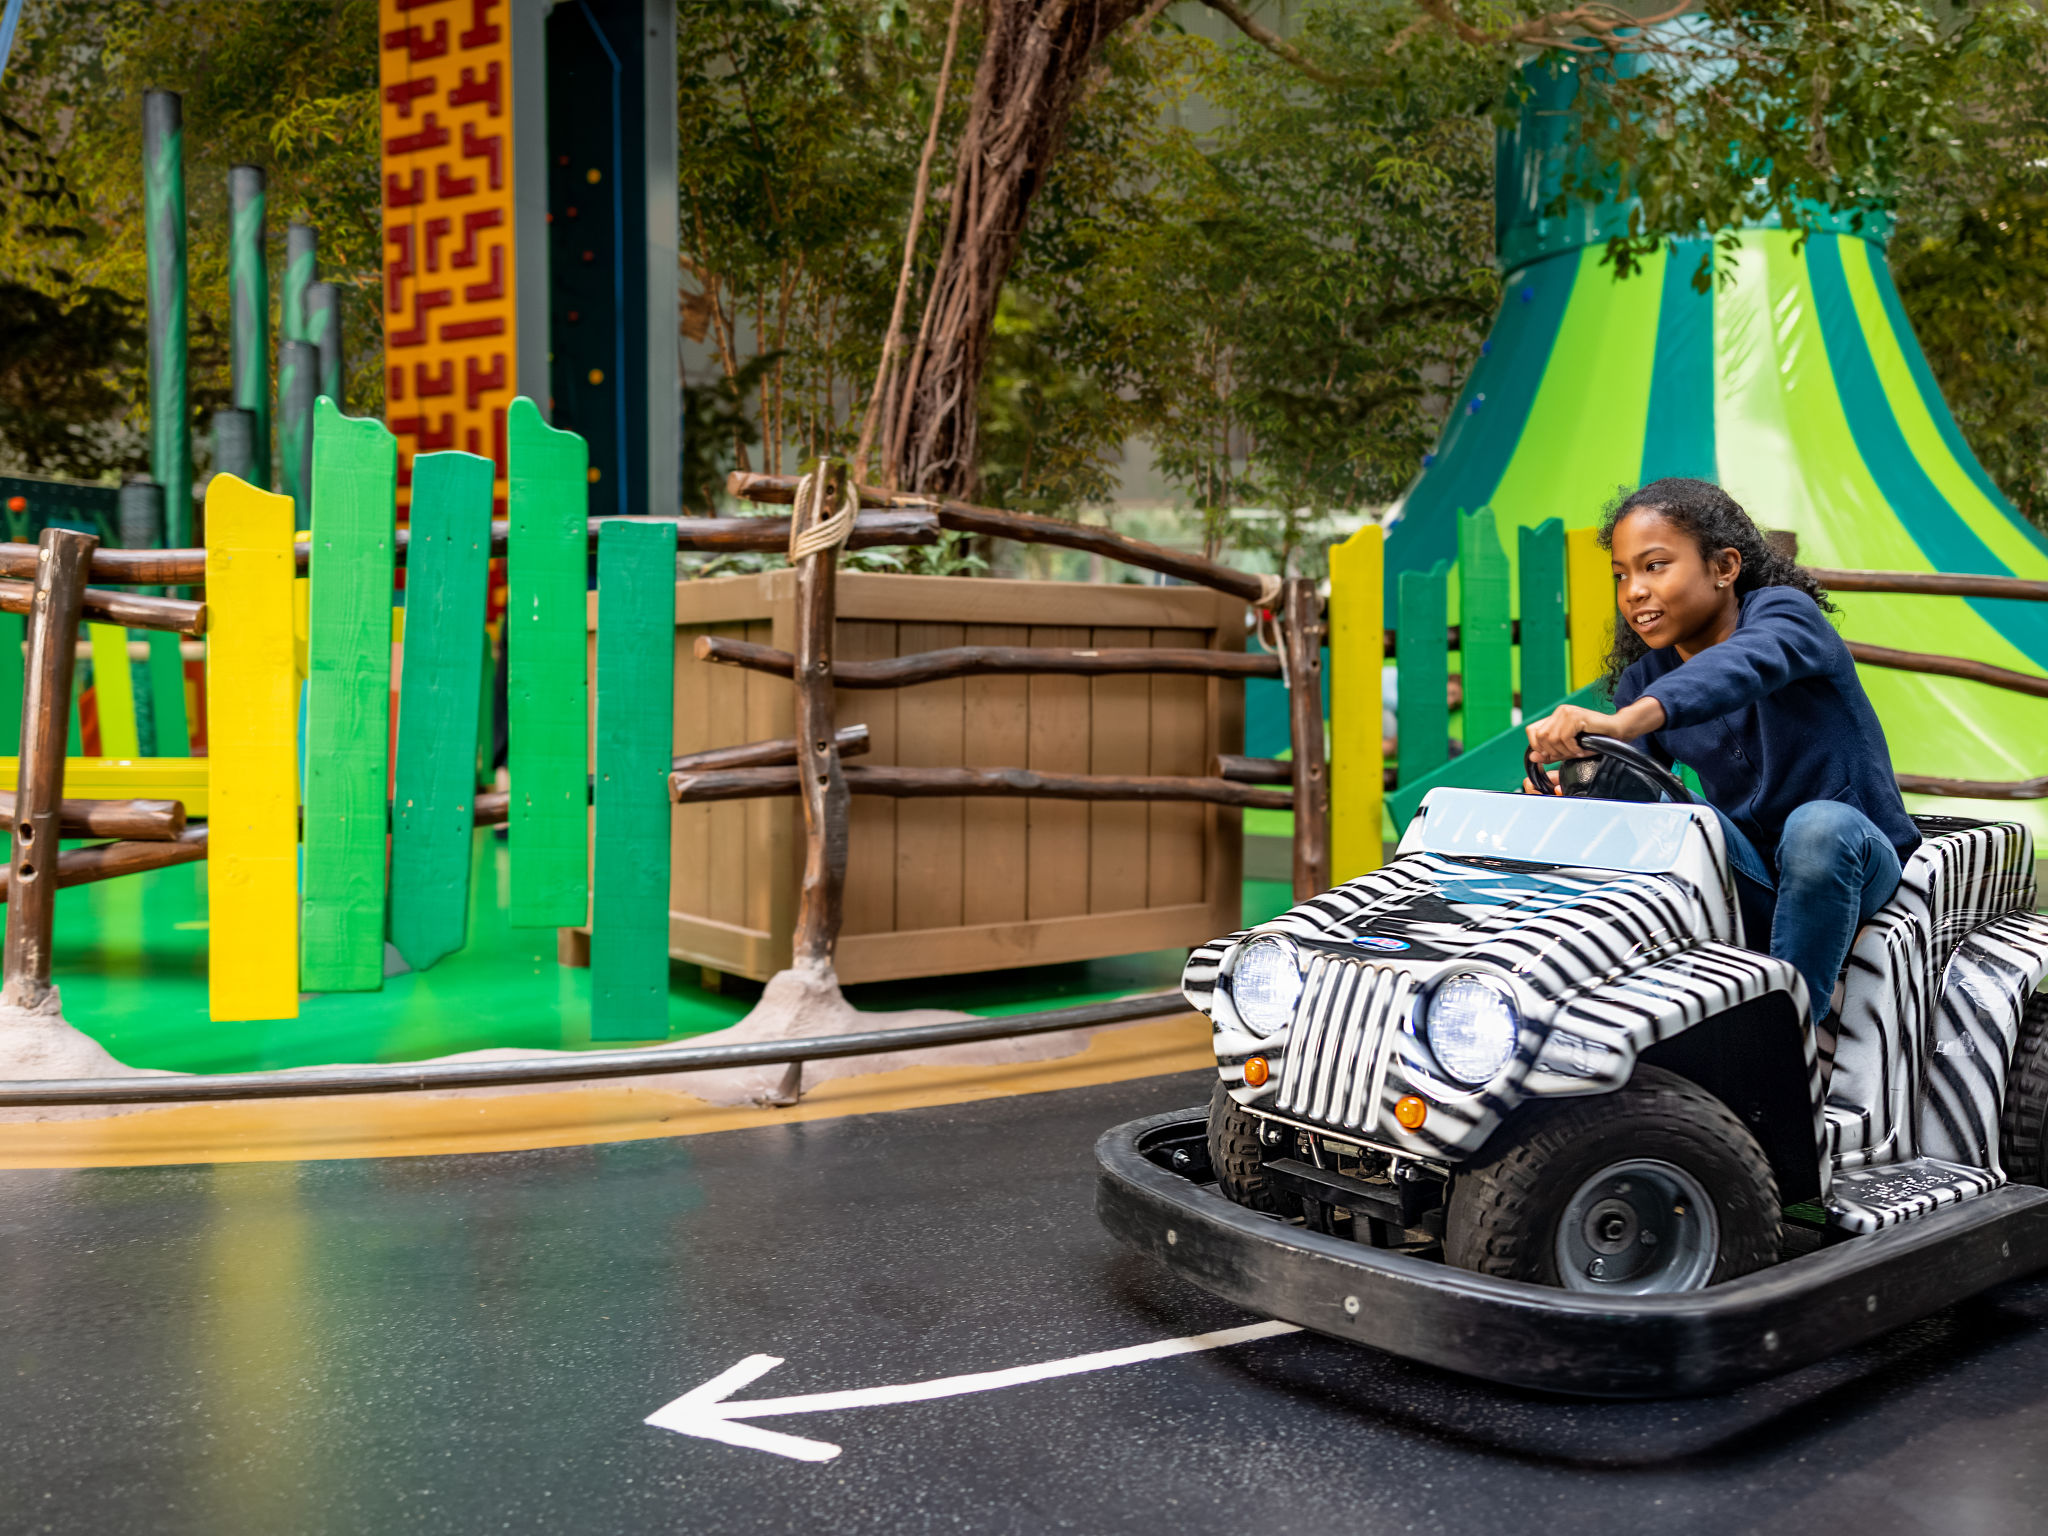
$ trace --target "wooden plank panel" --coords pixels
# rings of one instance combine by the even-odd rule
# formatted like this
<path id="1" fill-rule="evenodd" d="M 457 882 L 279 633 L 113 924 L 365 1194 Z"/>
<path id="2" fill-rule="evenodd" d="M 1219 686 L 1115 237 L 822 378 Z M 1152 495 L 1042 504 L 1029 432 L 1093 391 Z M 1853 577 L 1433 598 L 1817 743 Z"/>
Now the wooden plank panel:
<path id="1" fill-rule="evenodd" d="M 210 481 L 206 502 L 206 580 L 210 625 L 206 679 L 211 805 L 209 840 L 209 1009 L 215 1021 L 294 1018 L 298 1013 L 298 939 L 297 722 L 293 632 L 293 503 L 222 474 Z"/>
<path id="2" fill-rule="evenodd" d="M 964 801 L 957 799 L 908 800 L 897 805 L 895 928 L 904 931 L 958 926 L 962 923 L 965 819 Z M 956 678 L 897 691 L 896 762 L 908 766 L 956 767 L 963 765 L 963 682 Z M 899 655 L 963 645 L 964 626 L 956 624 L 902 624 L 897 633 Z"/>
<path id="3" fill-rule="evenodd" d="M 488 691 L 485 622 L 494 470 L 490 460 L 460 452 L 435 452 L 414 459 L 407 583 L 408 604 L 417 621 L 404 626 L 393 792 L 390 883 L 390 940 L 413 971 L 425 970 L 466 943 L 476 775 L 469 748 L 479 738 L 483 699 Z"/>
<path id="4" fill-rule="evenodd" d="M 768 798 L 746 804 L 745 886 L 745 926 L 765 934 L 775 930 L 778 902 L 785 902 L 795 887 L 782 884 L 785 871 L 800 867 L 792 862 L 789 833 L 795 802 Z M 734 739 L 739 743 L 789 737 L 794 734 L 794 693 L 788 680 L 750 673 L 745 688 L 745 714 Z M 774 642 L 773 622 L 762 618 L 746 625 L 744 639 L 764 646 Z"/>
<path id="5" fill-rule="evenodd" d="M 1331 700 L 1331 877 L 1340 883 L 1379 868 L 1383 857 L 1384 754 L 1383 749 L 1382 678 L 1384 663 L 1384 534 L 1371 523 L 1329 551 L 1331 590 L 1329 601 Z"/>
<path id="6" fill-rule="evenodd" d="M 587 446 L 578 435 L 549 428 L 530 399 L 519 397 L 509 410 L 509 504 L 507 640 L 509 655 L 511 926 L 520 927 L 578 926 L 588 919 L 587 811 Z"/>
<path id="7" fill-rule="evenodd" d="M 1490 507 L 1460 517 L 1459 534 L 1460 642 L 1463 679 L 1463 741 L 1469 746 L 1489 741 L 1512 723 L 1512 665 L 1509 570 Z"/>
<path id="8" fill-rule="evenodd" d="M 671 913 L 704 916 L 708 910 L 710 882 L 709 867 L 710 805 L 691 804 L 671 807 Z M 709 733 L 710 664 L 696 661 L 691 648 L 702 628 L 678 628 L 674 635 L 674 755 L 703 750 L 715 745 Z"/>
<path id="9" fill-rule="evenodd" d="M 1147 813 L 1146 881 L 1143 897 L 1130 905 L 1162 906 L 1201 901 L 1205 891 L 1205 806 L 1160 804 L 1138 808 Z M 1205 776 L 1211 771 L 1207 749 L 1209 680 L 1197 677 L 1155 676 L 1149 678 L 1149 750 L 1145 772 L 1157 776 Z M 1151 643 L 1158 647 L 1206 647 L 1212 639 L 1209 631 L 1160 628 L 1151 632 Z"/>
<path id="10" fill-rule="evenodd" d="M 88 630 L 93 662 L 93 676 L 102 756 L 130 759 L 140 755 L 131 669 L 126 628 L 118 625 L 88 624 Z"/>
<path id="11" fill-rule="evenodd" d="M 1447 562 L 1439 562 L 1427 572 L 1403 571 L 1398 576 L 1397 710 L 1399 783 L 1413 783 L 1448 760 L 1447 655 L 1443 638 L 1447 631 Z"/>
<path id="12" fill-rule="evenodd" d="M 1537 719 L 1569 691 L 1566 621 L 1566 540 L 1561 520 L 1552 517 L 1535 527 L 1518 528 L 1518 569 L 1520 621 L 1520 686 L 1524 721 Z"/>
<path id="13" fill-rule="evenodd" d="M 1087 913 L 1090 867 L 1088 848 L 1090 807 L 1080 803 L 1028 800 L 1027 913 L 1032 921 Z M 1029 678 L 1029 748 L 1026 768 L 1078 773 L 1089 772 L 1091 715 L 1090 680 L 1082 677 L 1036 676 Z M 1088 646 L 1091 632 L 1085 627 L 1032 627 L 1028 640 L 1030 646 Z"/>
<path id="14" fill-rule="evenodd" d="M 1088 870 L 1088 910 L 1096 913 L 1140 908 L 1146 904 L 1148 806 L 1112 803 L 1089 805 Z M 1100 775 L 1143 775 L 1150 759 L 1151 679 L 1143 674 L 1098 677 L 1090 681 L 1089 772 Z M 1150 641 L 1150 630 L 1095 628 L 1088 643 L 1095 649 L 1143 647 Z"/>
<path id="15" fill-rule="evenodd" d="M 982 623 L 1138 627 L 1213 627 L 1232 619 L 1241 624 L 1247 606 L 1243 601 L 1199 587 L 919 576 L 842 572 L 837 603 L 840 618 L 923 623 L 963 622 L 968 617 Z"/>
<path id="16" fill-rule="evenodd" d="M 395 536 L 396 438 L 377 420 L 346 418 L 325 399 L 316 404 L 313 437 L 311 584 L 306 620 L 306 751 L 301 986 L 308 991 L 374 991 L 382 988 L 384 966 L 392 595 Z"/>
<path id="17" fill-rule="evenodd" d="M 665 1039 L 668 1029 L 669 760 L 673 754 L 673 602 L 676 532 L 673 523 L 616 521 L 604 524 L 599 537 L 598 569 L 600 616 L 597 640 L 591 974 L 592 1040 Z"/>
<path id="18" fill-rule="evenodd" d="M 849 818 L 849 839 L 842 934 L 889 932 L 895 924 L 896 900 L 898 802 L 880 797 L 852 796 Z M 870 729 L 871 750 L 859 761 L 881 765 L 897 765 L 899 693 L 893 690 L 836 690 L 835 707 L 841 726 L 864 722 Z M 839 620 L 835 631 L 839 655 L 848 660 L 878 660 L 899 654 L 896 624 Z"/>
<path id="19" fill-rule="evenodd" d="M 968 870 L 962 894 L 962 921 L 966 926 L 1020 922 L 1026 917 L 1028 804 L 1020 800 L 978 799 L 964 803 L 964 846 Z M 962 697 L 962 766 L 1009 767 L 1026 765 L 1029 754 L 1029 679 L 1023 675 L 965 678 Z M 1025 626 L 965 625 L 963 645 L 1024 646 L 1030 633 Z"/>
<path id="20" fill-rule="evenodd" d="M 712 921 L 736 928 L 746 926 L 746 885 L 748 874 L 748 827 L 750 807 L 742 801 L 708 806 L 709 865 L 712 873 L 704 916 Z M 748 675 L 727 667 L 713 667 L 708 674 L 708 745 L 731 745 L 746 739 Z M 744 623 L 711 625 L 710 633 L 740 639 L 748 637 Z M 789 684 L 772 679 L 785 689 Z"/>

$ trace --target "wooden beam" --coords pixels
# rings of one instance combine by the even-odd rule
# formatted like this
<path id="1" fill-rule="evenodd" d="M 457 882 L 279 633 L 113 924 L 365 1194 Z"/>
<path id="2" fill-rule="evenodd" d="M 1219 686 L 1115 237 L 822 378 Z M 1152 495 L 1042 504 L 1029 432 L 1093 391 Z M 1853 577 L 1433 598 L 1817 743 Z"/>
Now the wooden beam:
<path id="1" fill-rule="evenodd" d="M 56 863 L 60 850 L 64 758 L 81 607 L 95 536 L 64 528 L 45 528 L 40 537 L 33 605 L 29 608 L 26 683 L 23 706 L 17 803 L 8 880 L 8 898 L 14 909 L 6 928 L 0 1002 L 22 1009 L 37 1009 L 50 994 Z"/>
<path id="2" fill-rule="evenodd" d="M 186 826 L 185 806 L 176 800 L 127 800 L 63 799 L 59 807 L 59 831 L 64 838 L 105 837 L 145 841 L 172 841 L 181 835 Z M 0 826 L 12 828 L 15 822 L 16 793 L 0 789 Z"/>
<path id="3" fill-rule="evenodd" d="M 199 637 L 206 632 L 206 608 L 205 603 L 88 588 L 81 594 L 81 614 L 88 621 Z M 29 615 L 35 589 L 32 582 L 0 580 L 0 612 Z"/>
<path id="4" fill-rule="evenodd" d="M 202 824 L 184 828 L 175 839 L 164 841 L 114 841 L 86 848 L 66 850 L 59 855 L 55 883 L 60 889 L 176 865 L 206 860 L 208 851 L 208 828 Z M 0 901 L 5 901 L 7 892 L 0 886 Z"/>
<path id="5" fill-rule="evenodd" d="M 1251 757 L 1232 754 L 1217 754 L 1214 775 L 1229 782 L 1251 784 L 1291 784 L 1293 780 L 1293 765 L 1285 759 Z"/>
<path id="6" fill-rule="evenodd" d="M 1314 581 L 1301 577 L 1288 578 L 1282 596 L 1282 640 L 1287 652 L 1293 778 L 1294 848 L 1294 894 L 1297 901 L 1306 901 L 1329 888 L 1329 797 L 1321 685 L 1324 626 L 1321 603 Z M 1503 573 L 1501 609 L 1505 620 L 1505 577 Z"/>
<path id="7" fill-rule="evenodd" d="M 1117 534 L 1104 527 L 953 502 L 933 503 L 921 497 L 895 495 L 868 487 L 858 488 L 862 506 L 933 510 L 942 528 L 961 532 L 1078 549 L 1139 568 L 1157 571 L 1255 603 L 1271 601 L 1269 579 L 1233 569 L 1197 555 L 1169 549 Z M 787 504 L 794 496 L 796 478 L 736 472 L 728 476 L 727 489 L 734 496 L 758 502 Z"/>
<path id="8" fill-rule="evenodd" d="M 797 760 L 797 741 L 793 738 L 784 738 L 731 747 L 714 749 L 673 757 L 670 771 L 678 773 L 704 772 L 747 767 L 793 765 Z M 833 740 L 841 758 L 865 754 L 872 748 L 867 724 L 856 724 L 836 730 Z"/>
<path id="9" fill-rule="evenodd" d="M 1902 792 L 1948 797 L 2016 801 L 2048 798 L 2048 776 L 2018 781 L 1994 781 L 1968 780 L 1906 774 L 1896 774 L 1898 786 Z"/>
<path id="10" fill-rule="evenodd" d="M 911 768 L 853 765 L 841 770 L 850 793 L 895 798 L 953 797 L 1030 798 L 1106 802 L 1123 801 L 1202 802 L 1230 806 L 1288 810 L 1294 801 L 1288 792 L 1249 786 L 1215 778 L 1090 776 L 1043 773 L 1021 768 Z M 681 804 L 790 795 L 798 790 L 795 768 L 765 767 L 670 775 L 671 796 Z"/>
<path id="11" fill-rule="evenodd" d="M 792 770 L 800 787 L 806 837 L 806 852 L 792 943 L 792 965 L 830 969 L 842 921 L 849 834 L 848 788 L 835 746 L 834 643 L 836 636 L 837 547 L 827 546 L 799 560 L 796 609 L 795 720 L 798 761 Z M 802 533 L 820 527 L 838 508 L 846 493 L 848 468 L 844 461 L 825 459 L 817 468 L 817 498 L 807 517 L 802 507 L 792 524 Z"/>
<path id="12" fill-rule="evenodd" d="M 679 552 L 771 552 L 787 548 L 789 523 L 786 518 L 751 516 L 715 518 L 685 516 L 669 519 L 631 518 L 637 524 L 660 520 L 675 525 Z M 128 550 L 97 550 L 90 579 L 116 586 L 204 585 L 204 551 L 196 549 Z M 944 531 L 935 512 L 921 505 L 859 515 L 845 545 L 854 548 L 938 544 Z M 0 542 L 0 579 L 33 580 L 36 564 L 36 546 Z M 492 521 L 490 556 L 506 556 L 510 520 Z M 310 547 L 301 541 L 295 548 L 297 573 L 309 574 Z M 401 566 L 408 557 L 409 531 L 401 529 L 396 534 L 395 556 Z M 588 518 L 587 538 L 594 547 L 606 517 Z M 101 599 L 121 595 L 100 593 Z"/>
<path id="13" fill-rule="evenodd" d="M 2037 676 L 1965 658 L 1900 650 L 1850 640 L 1847 647 L 1856 662 L 1882 668 L 1965 679 L 2033 696 L 2048 698 L 2048 677 Z"/>
<path id="14" fill-rule="evenodd" d="M 1277 678 L 1282 674 L 1279 659 L 1273 655 L 1189 648 L 1113 648 L 1097 650 L 1049 647 L 962 646 L 880 660 L 836 662 L 832 676 L 835 686 L 852 689 L 886 689 L 967 676 L 1052 674 L 1098 676 L 1145 673 L 1247 678 Z M 794 658 L 785 650 L 720 636 L 700 635 L 694 644 L 695 657 L 788 678 L 794 674 Z"/>
<path id="15" fill-rule="evenodd" d="M 2031 601 L 2048 601 L 2048 582 L 2007 576 L 1825 569 L 1809 567 L 1809 573 L 1831 592 L 1856 592 L 1959 596 L 1971 598 Z"/>

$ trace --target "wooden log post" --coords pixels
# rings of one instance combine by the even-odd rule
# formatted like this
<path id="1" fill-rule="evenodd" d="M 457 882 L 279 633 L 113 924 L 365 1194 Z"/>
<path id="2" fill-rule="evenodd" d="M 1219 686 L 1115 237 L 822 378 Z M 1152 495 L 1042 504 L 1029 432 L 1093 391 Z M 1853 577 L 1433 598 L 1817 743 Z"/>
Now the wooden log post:
<path id="1" fill-rule="evenodd" d="M 800 790 L 806 831 L 806 856 L 792 946 L 792 968 L 830 970 L 843 914 L 850 802 L 837 751 L 833 661 L 836 620 L 837 543 L 829 543 L 797 560 L 795 715 Z M 847 491 L 847 466 L 839 460 L 820 461 L 811 497 L 799 496 L 792 522 L 792 552 L 799 552 L 799 542 L 838 513 Z"/>
<path id="2" fill-rule="evenodd" d="M 1320 598 L 1314 582 L 1297 576 L 1286 581 L 1282 596 L 1283 643 L 1286 649 L 1293 769 L 1293 882 L 1296 901 L 1303 901 L 1322 893 L 1329 885 L 1329 802 L 1322 700 L 1322 647 L 1324 628 Z"/>
<path id="3" fill-rule="evenodd" d="M 56 863 L 60 848 L 65 750 L 80 616 L 95 536 L 67 529 L 47 528 L 41 534 L 28 633 L 15 820 L 8 883 L 9 912 L 4 950 L 4 984 L 0 984 L 0 1004 L 33 1011 L 50 997 Z"/>

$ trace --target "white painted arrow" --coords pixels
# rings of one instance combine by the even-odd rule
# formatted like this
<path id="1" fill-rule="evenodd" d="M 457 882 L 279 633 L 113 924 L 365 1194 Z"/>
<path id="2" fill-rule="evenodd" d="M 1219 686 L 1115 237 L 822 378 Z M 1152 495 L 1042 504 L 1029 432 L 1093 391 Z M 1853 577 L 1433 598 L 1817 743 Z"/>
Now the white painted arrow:
<path id="1" fill-rule="evenodd" d="M 1301 1331 L 1297 1325 L 1270 1321 L 1236 1328 L 999 1370 L 904 1384 L 760 1400 L 726 1401 L 729 1396 L 784 1362 L 779 1356 L 753 1355 L 654 1412 L 644 1422 L 678 1433 L 807 1461 L 822 1462 L 840 1455 L 840 1446 L 754 1427 L 740 1420 L 923 1401 L 992 1390 L 1218 1348 Z"/>

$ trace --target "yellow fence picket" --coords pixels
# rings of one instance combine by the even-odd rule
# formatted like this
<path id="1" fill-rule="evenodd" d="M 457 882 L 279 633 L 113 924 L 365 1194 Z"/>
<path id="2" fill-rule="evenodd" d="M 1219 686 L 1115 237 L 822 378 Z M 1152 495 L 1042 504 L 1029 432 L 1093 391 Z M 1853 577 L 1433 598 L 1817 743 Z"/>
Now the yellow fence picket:
<path id="1" fill-rule="evenodd" d="M 1337 883 L 1369 872 L 1381 865 L 1384 767 L 1381 688 L 1385 646 L 1383 530 L 1370 523 L 1329 551 L 1330 595 L 1328 600 L 1331 690 L 1331 877 Z"/>
<path id="2" fill-rule="evenodd" d="M 297 681 L 294 610 L 293 503 L 226 474 L 211 480 L 206 499 L 206 587 L 208 614 L 207 713 L 211 810 L 208 853 L 210 1014 L 215 1021 L 291 1018 L 298 1014 Z"/>

